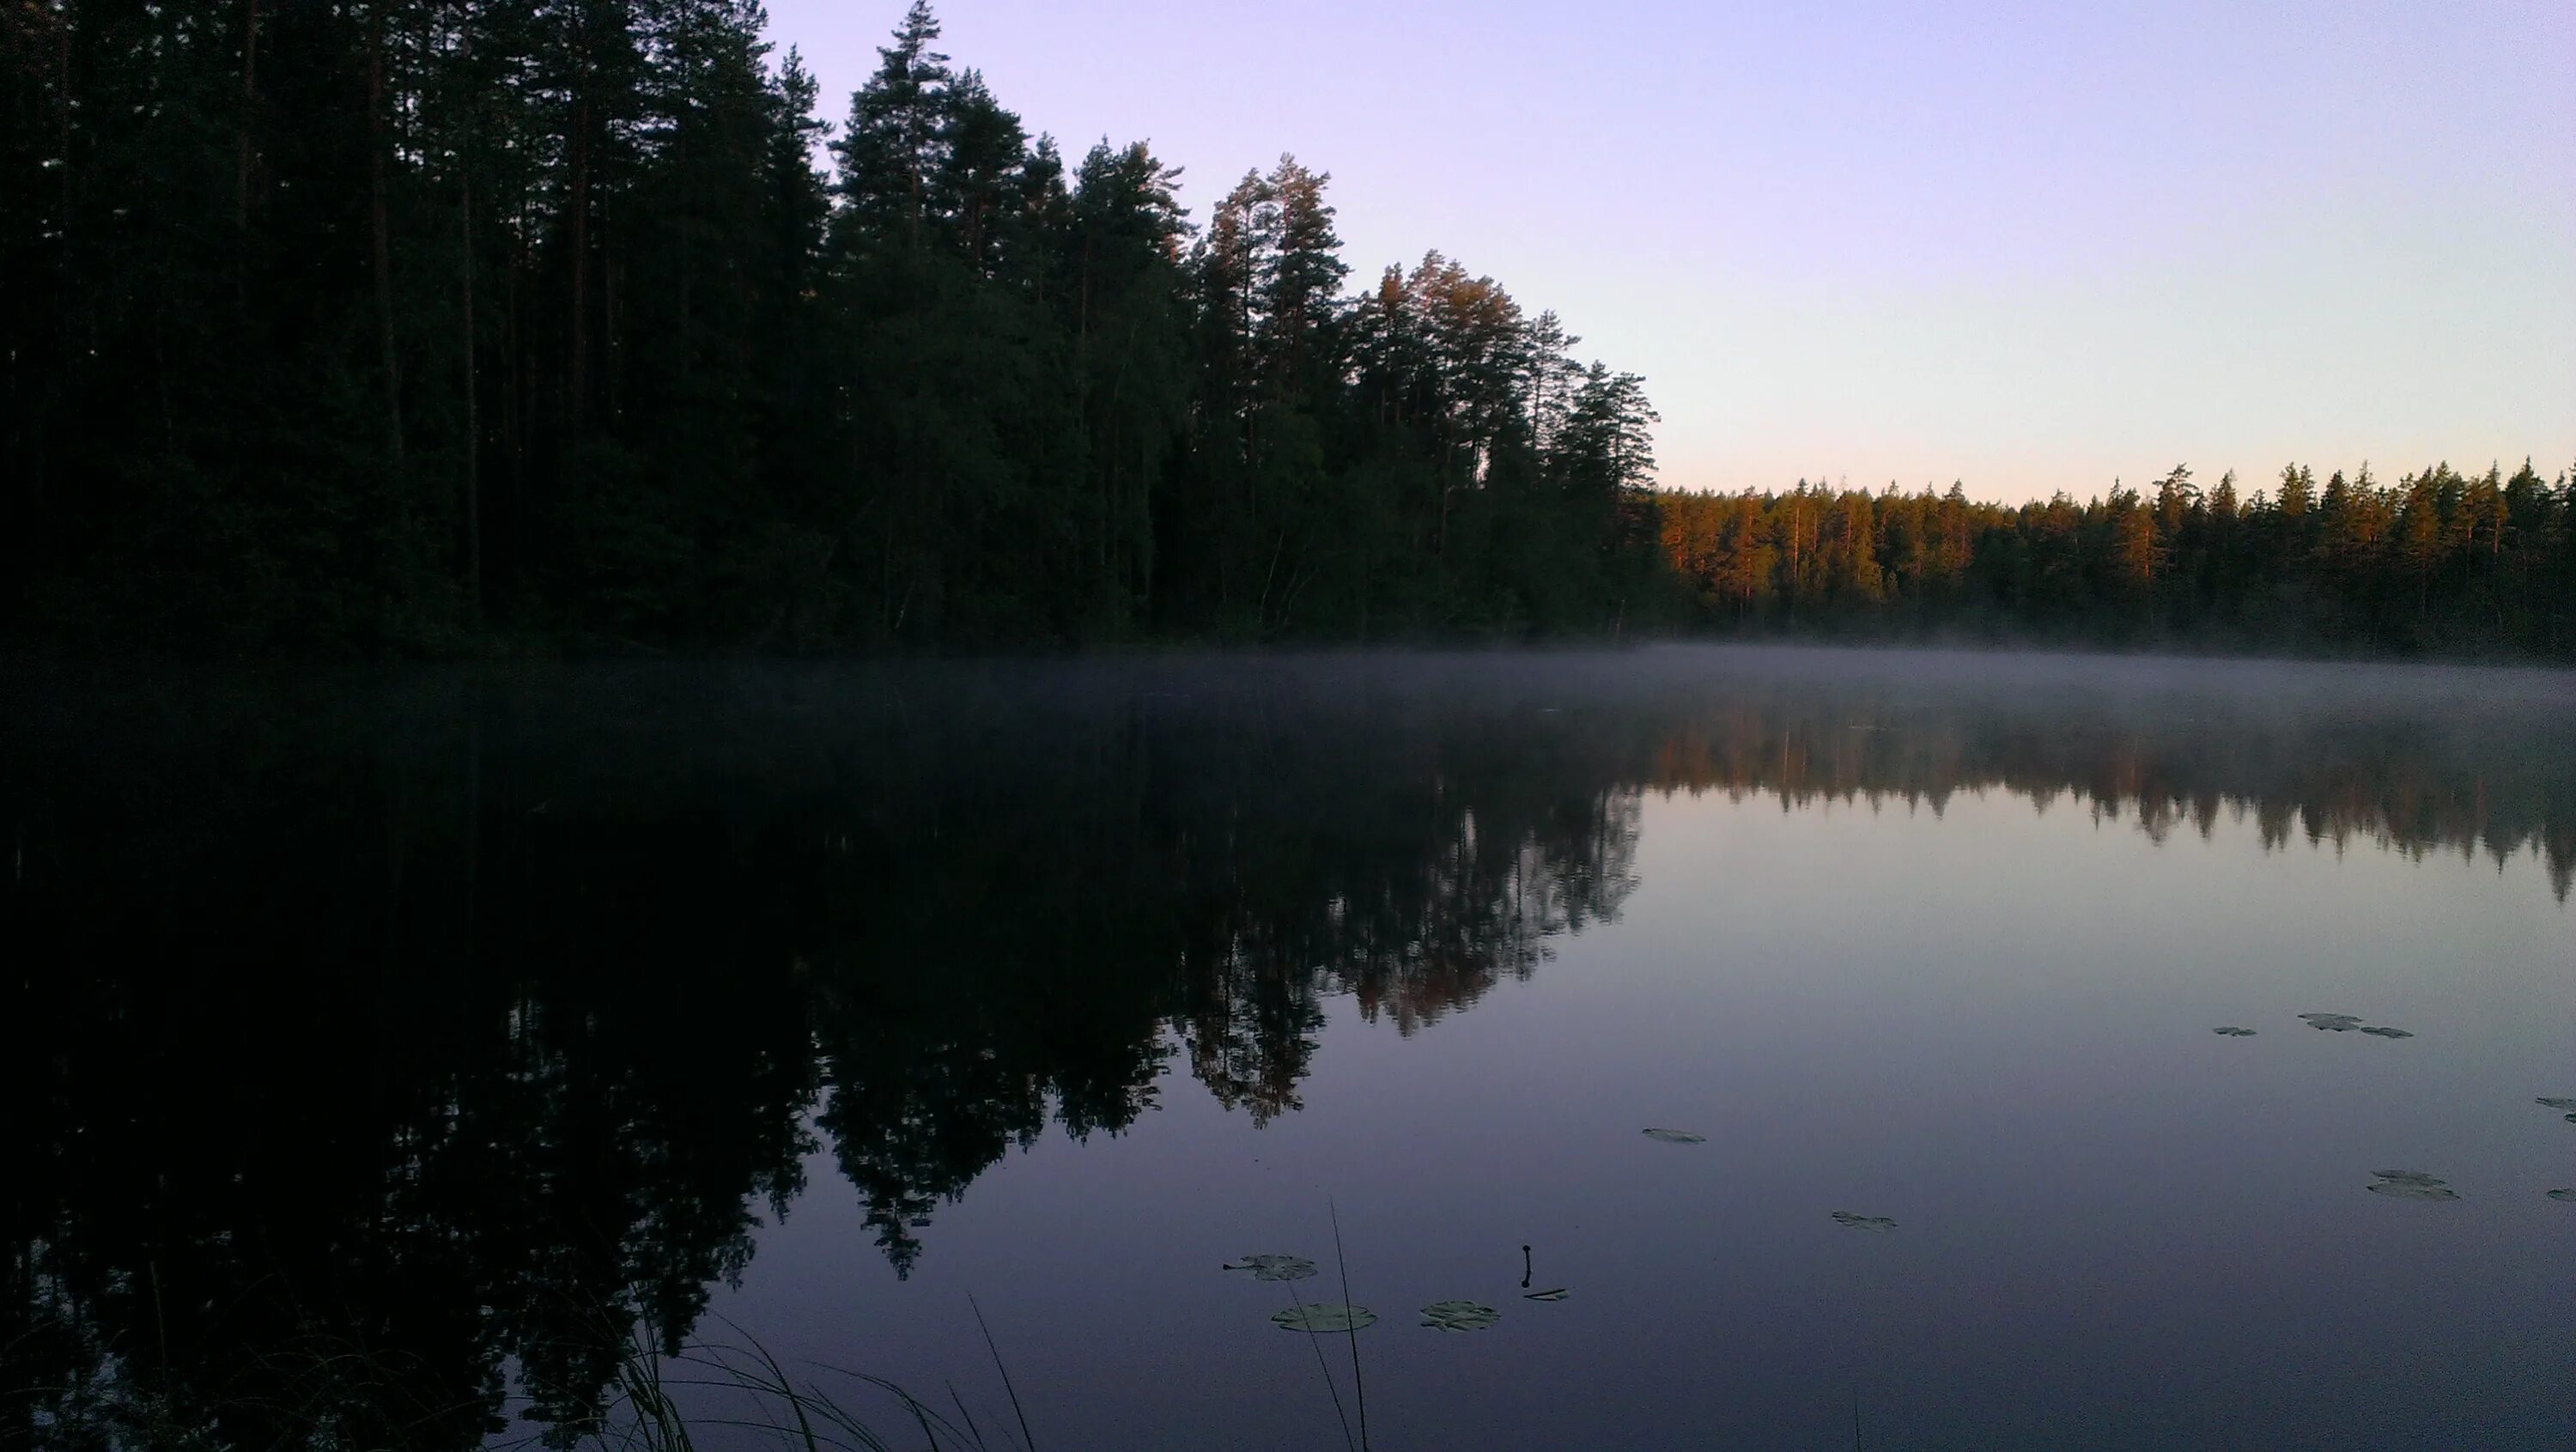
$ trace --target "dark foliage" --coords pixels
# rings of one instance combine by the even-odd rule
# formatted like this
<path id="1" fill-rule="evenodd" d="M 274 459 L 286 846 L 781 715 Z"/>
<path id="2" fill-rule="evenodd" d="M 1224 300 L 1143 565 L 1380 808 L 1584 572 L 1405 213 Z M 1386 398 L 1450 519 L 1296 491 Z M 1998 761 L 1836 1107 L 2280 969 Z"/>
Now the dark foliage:
<path id="1" fill-rule="evenodd" d="M 6 482 L 0 640 L 61 652 L 426 654 L 498 649 L 917 650 L 1171 638 L 1236 641 L 1615 633 L 1639 625 L 2565 657 L 2576 650 L 2576 545 L 2570 477 L 2428 469 L 2388 486 L 2287 470 L 2277 494 L 2202 493 L 2180 468 L 2154 491 L 2006 508 L 1945 496 L 1822 490 L 1734 497 L 1651 493 L 1650 409 L 1638 377 L 1575 361 L 1564 327 L 1436 251 L 1350 293 L 1325 177 L 1289 158 L 1243 177 L 1194 226 L 1177 200 L 1178 174 L 1139 142 L 1066 155 L 939 51 L 937 19 L 915 3 L 835 127 L 794 51 L 771 57 L 753 0 L 55 0 L 0 7 L 0 472 Z"/>
<path id="2" fill-rule="evenodd" d="M 1091 642 L 1147 632 L 1228 639 L 1596 629 L 1617 622 L 1652 565 L 1642 396 L 1633 378 L 1574 366 L 1551 319 L 1532 323 L 1499 287 L 1435 256 L 1365 302 L 1346 298 L 1325 177 L 1288 160 L 1234 188 L 1197 232 L 1174 197 L 1177 174 L 1137 143 L 1066 157 L 937 50 L 938 22 L 916 3 L 836 129 L 816 119 L 817 88 L 792 51 L 772 62 L 752 0 L 239 0 L 202 4 L 66 0 L 0 8 L 0 357 L 5 357 L 8 576 L 0 633 L 56 649 L 417 654 L 500 641 L 778 651 Z"/>

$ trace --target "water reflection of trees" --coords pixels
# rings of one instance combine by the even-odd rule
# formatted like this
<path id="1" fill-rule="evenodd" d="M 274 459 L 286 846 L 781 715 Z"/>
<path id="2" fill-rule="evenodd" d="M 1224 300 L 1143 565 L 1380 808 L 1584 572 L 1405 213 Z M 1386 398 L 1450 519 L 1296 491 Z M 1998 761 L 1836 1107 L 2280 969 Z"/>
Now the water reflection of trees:
<path id="1" fill-rule="evenodd" d="M 596 1406 L 633 1325 L 675 1342 L 800 1192 L 807 1155 L 827 1147 L 893 1265 L 910 1269 L 933 1215 L 1018 1144 L 1128 1130 L 1180 1071 L 1256 1122 L 1294 1109 L 1331 1002 L 1410 1034 L 1545 962 L 1552 941 L 1616 912 L 1630 890 L 1643 794 L 1679 790 L 1928 804 L 1991 787 L 2135 818 L 2156 834 L 2247 813 L 2268 841 L 2371 839 L 2401 850 L 2539 851 L 2562 898 L 2576 853 L 2576 770 L 2521 716 L 2435 725 L 2420 713 L 2299 713 L 1812 681 L 1696 682 L 1621 675 L 1382 672 L 1311 665 L 1206 678 L 1137 668 L 784 677 L 659 673 L 558 682 L 448 677 L 370 687 L 224 693 L 199 687 L 62 692 L 9 727 L 4 804 L 17 835 L 5 931 L 24 974 L 15 1021 L 43 1026 L 11 1133 L 9 1384 L 67 1388 L 20 1399 L 0 1440 L 65 1447 L 149 1443 L 215 1416 L 241 1446 L 330 1437 L 379 1445 L 470 1446 L 505 1413 L 504 1367 L 541 1422 L 574 1427 Z"/>
<path id="2" fill-rule="evenodd" d="M 2178 828 L 2209 838 L 2222 818 L 2249 821 L 2267 850 L 2299 840 L 2341 849 L 2362 841 L 2418 859 L 2442 850 L 2503 864 L 2528 851 L 2562 902 L 2576 883 L 2576 765 L 2554 741 L 2560 710 L 2370 712 L 2336 700 L 2306 705 L 2212 697 L 2045 696 L 2010 707 L 1964 697 L 1847 690 L 1744 699 L 1681 714 L 1659 742 L 1649 779 L 1660 790 L 1772 795 L 1786 805 L 1841 801 L 1941 808 L 1960 791 L 2006 790 L 2044 809 L 2064 800 L 2109 819 L 2130 819 L 2159 843 Z"/>

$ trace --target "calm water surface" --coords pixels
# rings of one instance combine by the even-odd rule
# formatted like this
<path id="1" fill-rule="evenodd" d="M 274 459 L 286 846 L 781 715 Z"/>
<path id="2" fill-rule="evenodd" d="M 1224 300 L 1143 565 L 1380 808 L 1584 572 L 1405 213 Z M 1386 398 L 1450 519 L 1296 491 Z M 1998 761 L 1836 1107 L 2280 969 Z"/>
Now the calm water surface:
<path id="1" fill-rule="evenodd" d="M 2535 1098 L 2576 1095 L 2576 678 L 2542 673 L 1678 648 L 1600 656 L 1357 656 L 1146 663 L 406 674 L 284 683 L 196 677 L 32 682 L 4 729 L 19 1054 L 10 1385 L 34 1385 L 0 1439 L 73 1447 L 108 1428 L 215 1426 L 244 1446 L 325 1428 L 378 1445 L 495 1446 L 577 1426 L 600 1405 L 631 1326 L 672 1345 L 752 1338 L 891 1432 L 895 1408 L 820 1363 L 966 1402 L 995 1446 L 1010 1406 L 969 1300 L 982 1309 L 1040 1447 L 1338 1448 L 1363 1388 L 1372 1447 L 1840 1447 L 1901 1448 L 2576 1446 L 2576 1203 L 2576 1124 Z M 1291 1298 L 1342 1300 L 1380 1316 L 1354 1343 L 1274 1327 Z M 1219 1267 L 1251 1251 L 1311 1256 L 1323 1274 L 1283 1285 Z M 1417 1307 L 1455 1298 L 1501 1310 L 1489 1331 L 1425 1330 Z M 2384 1168 L 2441 1176 L 2460 1198 L 2430 1203 L 2367 1192 Z M 2310 1029 L 2322 1011 L 2412 1037 Z M 742 1411 L 725 1393 L 680 1389 L 708 1417 Z"/>

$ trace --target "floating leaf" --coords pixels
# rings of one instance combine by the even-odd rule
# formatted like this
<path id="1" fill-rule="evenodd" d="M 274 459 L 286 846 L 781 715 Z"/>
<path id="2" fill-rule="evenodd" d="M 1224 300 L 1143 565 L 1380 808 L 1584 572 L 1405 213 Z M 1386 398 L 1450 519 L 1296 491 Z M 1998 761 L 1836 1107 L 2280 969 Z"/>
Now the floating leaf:
<path id="1" fill-rule="evenodd" d="M 2317 1029 L 2338 1032 L 2349 1031 L 2361 1027 L 2361 1020 L 2354 1016 L 2337 1013 L 2305 1013 L 2297 1016 Z"/>
<path id="2" fill-rule="evenodd" d="M 2238 1037 L 2255 1036 L 2256 1030 L 2233 1025 L 2217 1027 L 2212 1031 L 2216 1034 L 2221 1036 Z"/>
<path id="3" fill-rule="evenodd" d="M 1222 1268 L 1228 1270 L 1252 1270 L 1257 1281 L 1291 1281 L 1304 1279 L 1317 1275 L 1317 1265 L 1312 1261 L 1300 1256 L 1281 1254 L 1255 1254 L 1242 1257 L 1237 1261 L 1227 1262 Z"/>
<path id="4" fill-rule="evenodd" d="M 2393 1182 L 2426 1186 L 2439 1186 L 2447 1183 L 2446 1179 L 2423 1172 L 2407 1170 L 2382 1170 L 2372 1172 L 2374 1178 Z"/>
<path id="5" fill-rule="evenodd" d="M 1560 1287 L 1524 1293 L 1524 1299 L 1541 1302 L 1560 1302 L 1565 1300 L 1571 1295 L 1568 1289 Z M 2576 1194 L 2571 1194 L 2570 1198 L 2576 1198 Z M 2555 1194 L 2568 1192 L 2552 1192 Z"/>
<path id="6" fill-rule="evenodd" d="M 1831 1213 L 1831 1218 L 1840 1226 L 1876 1233 L 1890 1233 L 1898 1227 L 1892 1218 L 1861 1215 L 1853 1212 L 1838 1210 Z"/>
<path id="7" fill-rule="evenodd" d="M 2383 1026 L 2364 1026 L 2358 1031 L 2364 1034 L 2390 1039 L 2406 1039 L 2414 1036 L 2411 1032 L 2401 1029 Z"/>
<path id="8" fill-rule="evenodd" d="M 2548 1198 L 2556 1201 L 2567 1202 L 2576 1202 L 2576 1188 L 2560 1188 L 2546 1192 Z"/>
<path id="9" fill-rule="evenodd" d="M 2365 1186 L 2369 1192 L 2389 1197 L 2430 1201 L 2454 1201 L 2461 1198 L 2456 1192 L 2442 1184 L 2428 1184 L 2411 1181 L 2382 1181 Z"/>
<path id="10" fill-rule="evenodd" d="M 1706 1136 L 1684 1130 L 1665 1128 L 1647 1128 L 1642 1132 L 1648 1137 L 1662 1142 L 1680 1144 L 1697 1144 L 1706 1142 Z"/>
<path id="11" fill-rule="evenodd" d="M 1373 1325 L 1377 1319 L 1374 1313 L 1363 1307 L 1343 1303 L 1303 1303 L 1275 1313 L 1270 1319 L 1283 1329 L 1311 1334 L 1332 1334 L 1353 1331 Z"/>
<path id="12" fill-rule="evenodd" d="M 2563 1111 L 2576 1111 L 2576 1098 L 2552 1097 L 2540 1097 L 2535 1102 L 2542 1106 Z"/>
<path id="13" fill-rule="evenodd" d="M 1423 1326 L 1451 1332 L 1470 1332 L 1489 1328 L 1499 1321 L 1501 1313 L 1495 1308 L 1469 1300 L 1445 1300 L 1422 1307 Z"/>

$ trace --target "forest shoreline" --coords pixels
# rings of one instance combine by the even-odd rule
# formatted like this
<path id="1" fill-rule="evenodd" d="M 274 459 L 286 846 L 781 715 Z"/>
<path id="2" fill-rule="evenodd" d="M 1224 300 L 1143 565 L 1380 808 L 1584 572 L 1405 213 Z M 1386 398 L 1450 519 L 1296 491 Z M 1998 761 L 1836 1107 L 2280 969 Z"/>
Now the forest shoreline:
<path id="1" fill-rule="evenodd" d="M 1445 253 L 1345 260 L 1329 173 L 1284 154 L 1184 202 L 1181 173 L 1140 140 L 1069 151 L 1008 108 L 914 0 L 845 106 L 737 0 L 674 0 L 635 8 L 473 3 L 10 12 L 0 25 L 54 64 L 0 73 L 0 131 L 0 275 L 27 282 L 1 314 L 0 652 L 214 659 L 865 658 L 1355 642 L 1430 645 L 1719 637 L 2403 659 L 2576 660 L 2576 468 L 2499 455 L 2282 467 L 2277 477 L 2085 481 L 2018 504 L 1872 482 L 1717 492 L 1659 476 L 1647 380 L 1583 352 L 1573 324 Z"/>
<path id="2" fill-rule="evenodd" d="M 2179 664 L 2408 666 L 2576 673 L 2576 659 L 2495 647 L 2410 652 L 2327 640 L 2228 641 L 2164 636 L 2117 641 L 2002 631 L 1900 631 L 1826 627 L 1718 630 L 1667 625 L 1610 634 L 1589 631 L 1512 636 L 1486 632 L 1420 633 L 1373 639 L 1230 640 L 1190 635 L 1148 636 L 1105 641 L 779 651 L 710 644 L 670 644 L 576 636 L 494 635 L 435 651 L 353 652 L 280 647 L 220 653 L 141 646 L 125 649 L 78 648 L 45 641 L 0 642 L 0 673 L 25 679 L 146 671 L 229 674 L 467 668 L 544 669 L 647 664 L 814 668 L 937 664 L 1044 667 L 1084 663 L 1295 660 L 1377 655 L 1529 657 L 1630 653 L 1690 647 L 1861 655 L 2017 657 L 2112 661 L 2169 661 Z"/>

